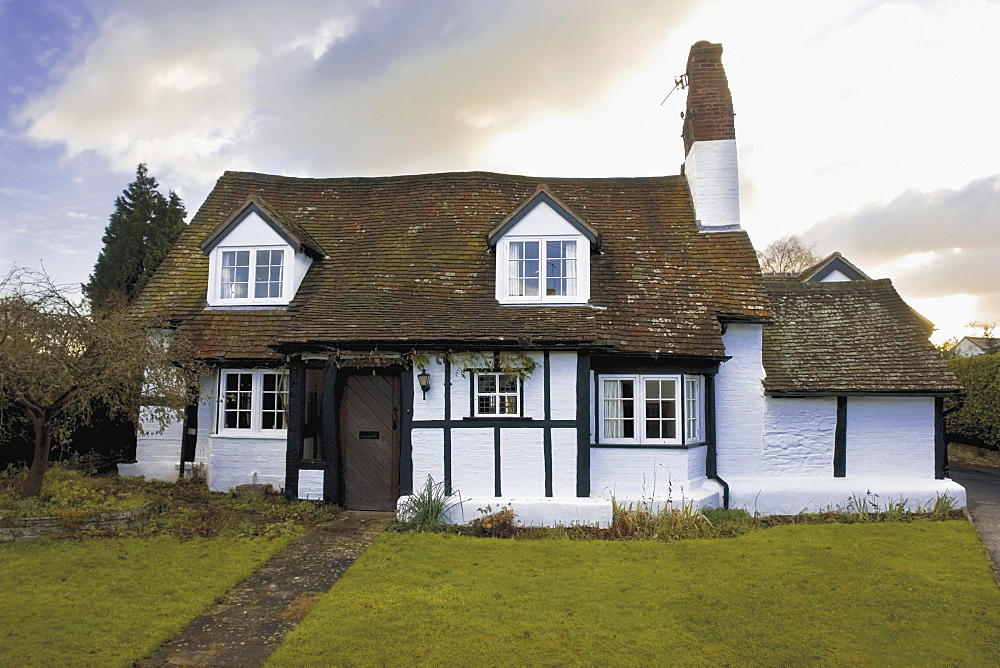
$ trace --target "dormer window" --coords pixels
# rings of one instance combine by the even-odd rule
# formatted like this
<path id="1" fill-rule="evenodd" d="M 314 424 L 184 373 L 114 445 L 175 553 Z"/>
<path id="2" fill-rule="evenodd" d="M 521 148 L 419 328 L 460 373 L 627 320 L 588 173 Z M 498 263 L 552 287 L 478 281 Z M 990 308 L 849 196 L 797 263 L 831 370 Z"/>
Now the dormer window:
<path id="1" fill-rule="evenodd" d="M 503 304 L 579 304 L 588 302 L 590 294 L 590 255 L 597 250 L 598 235 L 595 231 L 544 190 L 540 191 L 489 234 L 489 241 L 496 251 L 496 299 Z"/>
<path id="2" fill-rule="evenodd" d="M 323 252 L 312 238 L 294 223 L 283 219 L 258 198 L 254 198 L 215 231 L 200 245 L 209 258 L 209 279 L 207 298 L 210 307 L 284 306 L 290 302 L 313 260 L 323 258 Z"/>

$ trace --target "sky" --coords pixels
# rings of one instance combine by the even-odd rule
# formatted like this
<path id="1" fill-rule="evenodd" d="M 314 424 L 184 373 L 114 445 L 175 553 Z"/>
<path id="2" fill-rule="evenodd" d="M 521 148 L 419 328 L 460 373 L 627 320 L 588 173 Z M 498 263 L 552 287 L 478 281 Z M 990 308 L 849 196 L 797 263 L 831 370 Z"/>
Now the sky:
<path id="1" fill-rule="evenodd" d="M 889 277 L 908 303 L 937 324 L 936 341 L 974 333 L 967 322 L 1000 319 L 1000 1 L 968 0 L 802 2 L 798 0 L 574 0 L 166 1 L 0 0 L 0 272 L 13 265 L 43 267 L 61 283 L 85 283 L 102 247 L 101 237 L 117 196 L 144 161 L 163 189 L 177 191 L 192 216 L 225 169 L 312 177 L 359 176 L 474 170 L 543 176 L 628 176 L 678 174 L 684 156 L 680 133 L 685 91 L 672 91 L 694 41 L 720 42 L 735 106 L 743 225 L 758 249 L 787 234 L 798 234 L 822 256 L 837 250 L 874 278 Z"/>

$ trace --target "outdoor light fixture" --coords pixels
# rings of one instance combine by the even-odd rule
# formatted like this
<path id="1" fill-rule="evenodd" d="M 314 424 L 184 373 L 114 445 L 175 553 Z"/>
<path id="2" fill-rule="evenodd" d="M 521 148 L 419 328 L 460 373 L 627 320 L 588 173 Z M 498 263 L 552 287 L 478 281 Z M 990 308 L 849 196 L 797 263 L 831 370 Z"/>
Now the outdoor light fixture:
<path id="1" fill-rule="evenodd" d="M 423 398 L 426 399 L 426 394 L 429 390 L 429 386 L 430 374 L 425 370 L 427 369 L 422 369 L 417 378 L 418 382 L 423 394 Z"/>

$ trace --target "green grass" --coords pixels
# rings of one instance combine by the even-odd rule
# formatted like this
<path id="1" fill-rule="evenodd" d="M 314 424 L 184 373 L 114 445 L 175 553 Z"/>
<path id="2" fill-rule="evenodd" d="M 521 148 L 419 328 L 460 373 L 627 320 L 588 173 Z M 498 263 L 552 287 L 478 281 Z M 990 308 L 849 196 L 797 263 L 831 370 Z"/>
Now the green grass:
<path id="1" fill-rule="evenodd" d="M 992 580 L 984 550 L 971 526 L 963 521 L 785 526 L 730 539 L 673 541 L 497 540 L 433 534 L 383 534 L 274 654 L 268 665 L 525 665 L 549 664 L 842 665 L 996 665 L 1000 660 L 1000 592 Z"/>
<path id="2" fill-rule="evenodd" d="M 160 644 L 179 632 L 186 624 L 285 545 L 288 540 L 238 539 L 199 539 L 183 542 L 173 538 L 132 538 L 87 541 L 61 540 L 0 545 L 0 589 L 3 593 L 0 618 L 0 666 L 128 666 L 152 652 Z"/>

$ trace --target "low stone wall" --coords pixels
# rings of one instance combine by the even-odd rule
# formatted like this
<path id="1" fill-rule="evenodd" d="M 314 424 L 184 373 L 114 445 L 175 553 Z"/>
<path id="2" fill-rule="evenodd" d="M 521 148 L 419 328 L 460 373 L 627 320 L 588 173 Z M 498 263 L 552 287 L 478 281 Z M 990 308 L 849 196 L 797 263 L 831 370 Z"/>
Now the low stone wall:
<path id="1" fill-rule="evenodd" d="M 993 467 L 1000 468 L 1000 452 L 978 447 L 957 443 L 948 443 L 948 457 L 950 463 L 964 464 Z"/>
<path id="2" fill-rule="evenodd" d="M 32 517 L 26 518 L 0 517 L 0 542 L 8 542 L 32 540 L 46 535 L 70 533 L 86 529 L 113 529 L 135 531 L 140 530 L 148 518 L 159 511 L 158 504 L 152 503 L 136 509 L 104 512 L 98 515 L 78 520 L 55 517 Z"/>

